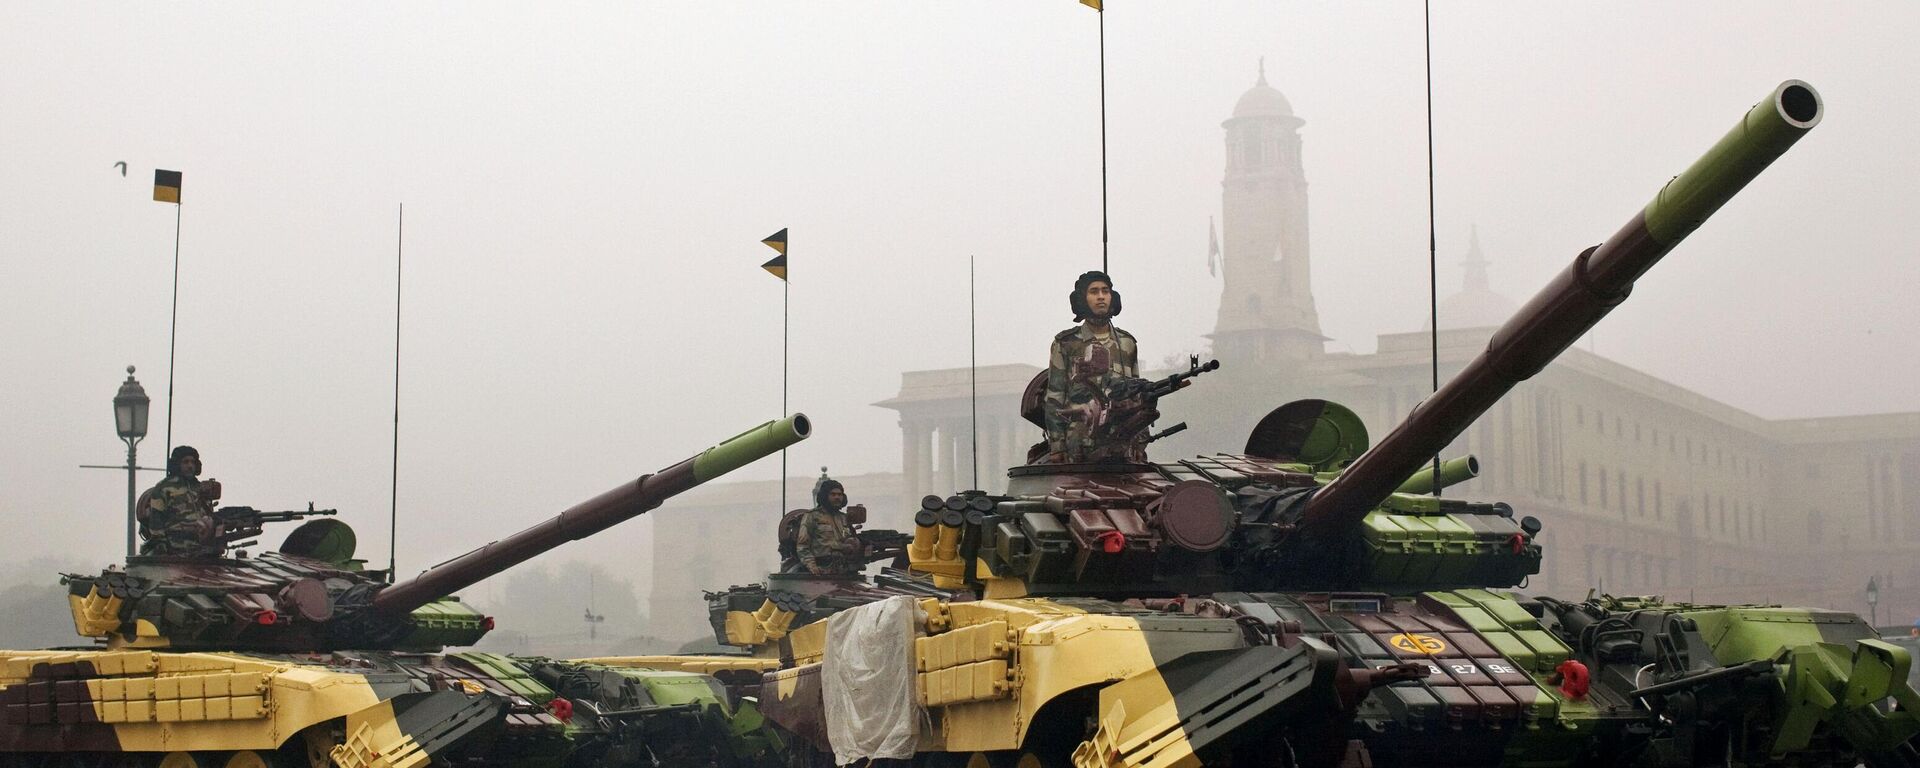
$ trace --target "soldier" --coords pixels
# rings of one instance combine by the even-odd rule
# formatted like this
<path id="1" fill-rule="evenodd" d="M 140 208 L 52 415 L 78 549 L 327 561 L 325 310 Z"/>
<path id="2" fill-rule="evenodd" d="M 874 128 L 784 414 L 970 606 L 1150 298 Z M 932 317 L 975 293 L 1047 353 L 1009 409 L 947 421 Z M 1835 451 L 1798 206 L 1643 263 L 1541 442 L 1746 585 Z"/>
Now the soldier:
<path id="1" fill-rule="evenodd" d="M 1079 324 L 1053 337 L 1044 406 L 1048 452 L 1042 463 L 1065 463 L 1097 460 L 1102 451 L 1094 431 L 1111 385 L 1123 378 L 1138 377 L 1136 341 L 1132 335 L 1113 325 L 1112 320 L 1122 309 L 1121 298 L 1104 272 L 1090 271 L 1080 275 L 1070 296 L 1070 306 Z"/>
<path id="2" fill-rule="evenodd" d="M 843 576 L 860 574 L 865 565 L 865 547 L 855 535 L 844 509 L 847 503 L 847 496 L 840 482 L 823 477 L 814 488 L 815 506 L 804 514 L 798 524 L 796 539 L 796 553 L 806 572 L 816 575 Z"/>
<path id="3" fill-rule="evenodd" d="M 202 466 L 197 449 L 182 445 L 174 448 L 168 460 L 166 477 L 143 495 L 139 514 L 144 542 L 140 550 L 143 555 L 217 556 L 221 553 L 215 542 L 217 524 L 213 515 L 213 508 L 220 498 L 221 486 L 217 480 L 198 481 Z"/>

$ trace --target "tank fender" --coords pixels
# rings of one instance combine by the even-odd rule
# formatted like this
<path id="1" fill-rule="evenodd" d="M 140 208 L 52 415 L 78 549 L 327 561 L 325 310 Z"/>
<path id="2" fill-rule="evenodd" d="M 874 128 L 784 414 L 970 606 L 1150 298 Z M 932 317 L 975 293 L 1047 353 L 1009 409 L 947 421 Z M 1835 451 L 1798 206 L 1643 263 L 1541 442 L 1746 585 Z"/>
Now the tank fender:
<path id="1" fill-rule="evenodd" d="M 1312 717 L 1316 710 L 1330 714 L 1340 709 L 1337 680 L 1341 665 L 1339 653 L 1314 638 L 1301 638 L 1293 647 L 1265 646 L 1190 654 L 1160 668 L 1147 670 L 1101 690 L 1097 731 L 1073 752 L 1075 768 L 1101 768 L 1194 765 L 1252 739 L 1266 736 L 1279 725 Z"/>

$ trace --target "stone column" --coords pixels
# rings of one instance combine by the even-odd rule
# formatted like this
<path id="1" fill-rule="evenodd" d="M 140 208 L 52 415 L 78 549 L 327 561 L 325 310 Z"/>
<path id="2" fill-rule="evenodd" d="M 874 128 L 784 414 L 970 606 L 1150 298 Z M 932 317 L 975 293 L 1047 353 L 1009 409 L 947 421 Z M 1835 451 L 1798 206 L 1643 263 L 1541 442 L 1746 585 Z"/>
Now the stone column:
<path id="1" fill-rule="evenodd" d="M 943 436 L 942 440 L 947 454 L 941 468 L 945 471 L 947 480 L 934 492 L 944 497 L 963 488 L 968 480 L 962 475 L 966 465 L 962 454 L 966 451 L 965 432 L 952 421 L 947 421 L 943 426 Z"/>
<path id="2" fill-rule="evenodd" d="M 978 454 L 979 468 L 979 485 L 982 490 L 997 491 L 998 486 L 997 479 L 1002 471 L 999 467 L 999 453 L 1001 446 L 1000 436 L 995 428 L 997 420 L 990 418 L 983 418 L 979 424 L 979 450 Z"/>
<path id="3" fill-rule="evenodd" d="M 1026 465 L 1026 455 L 1031 443 L 1039 439 L 1038 431 L 1022 418 L 1009 419 L 1004 428 L 1007 436 L 1007 446 L 1006 461 L 1008 467 Z"/>
<path id="4" fill-rule="evenodd" d="M 930 462 L 927 455 L 929 444 L 929 430 L 923 422 L 902 420 L 901 424 L 903 436 L 902 461 L 902 478 L 905 503 L 917 504 L 919 498 L 925 494 L 929 483 L 927 476 L 930 470 Z"/>
<path id="5" fill-rule="evenodd" d="M 944 496 L 951 492 L 952 470 L 953 457 L 950 430 L 946 423 L 935 423 L 932 428 L 933 458 L 929 479 L 929 486 L 925 493 Z"/>

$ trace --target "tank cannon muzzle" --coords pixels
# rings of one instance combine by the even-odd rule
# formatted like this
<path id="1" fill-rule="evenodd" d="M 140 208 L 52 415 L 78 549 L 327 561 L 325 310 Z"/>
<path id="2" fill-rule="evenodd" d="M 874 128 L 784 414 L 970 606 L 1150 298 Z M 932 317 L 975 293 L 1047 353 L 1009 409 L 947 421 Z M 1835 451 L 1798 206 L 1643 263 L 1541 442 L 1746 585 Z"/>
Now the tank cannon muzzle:
<path id="1" fill-rule="evenodd" d="M 1751 110 L 1705 154 L 1672 180 L 1638 213 L 1606 241 L 1580 254 L 1551 282 L 1494 333 L 1487 349 L 1412 411 L 1405 421 L 1308 500 L 1303 515 L 1305 528 L 1324 532 L 1351 528 L 1514 387 L 1542 369 L 1628 296 L 1634 282 L 1824 117 L 1823 104 L 1815 88 L 1800 80 L 1787 80 Z"/>
<path id="2" fill-rule="evenodd" d="M 583 538 L 654 509 L 669 498 L 810 437 L 811 423 L 804 414 L 795 414 L 785 419 L 763 423 L 670 467 L 626 483 L 518 533 L 486 545 L 426 571 L 412 579 L 384 589 L 372 599 L 371 609 L 390 617 L 402 617 L 418 607 L 447 596 L 567 542 Z"/>
<path id="3" fill-rule="evenodd" d="M 1470 455 L 1444 461 L 1439 465 L 1438 472 L 1439 482 L 1435 483 L 1435 469 L 1430 466 L 1417 472 L 1395 490 L 1401 493 L 1426 494 L 1477 477 L 1480 471 L 1479 463 L 1477 457 Z"/>

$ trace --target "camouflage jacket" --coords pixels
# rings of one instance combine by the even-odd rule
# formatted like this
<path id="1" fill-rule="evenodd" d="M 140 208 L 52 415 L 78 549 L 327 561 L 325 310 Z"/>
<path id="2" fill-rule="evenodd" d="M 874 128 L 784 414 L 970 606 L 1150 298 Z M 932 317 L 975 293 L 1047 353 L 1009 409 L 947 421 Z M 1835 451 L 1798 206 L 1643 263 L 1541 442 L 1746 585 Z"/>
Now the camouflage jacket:
<path id="1" fill-rule="evenodd" d="M 1103 402 L 1111 382 L 1118 377 L 1138 377 L 1137 346 L 1134 336 L 1115 326 L 1109 325 L 1109 333 L 1103 341 L 1084 323 L 1055 335 L 1052 343 L 1044 407 L 1048 450 L 1068 461 L 1084 461 L 1092 445 L 1092 410 Z"/>
<path id="2" fill-rule="evenodd" d="M 805 513 L 799 523 L 796 539 L 796 553 L 807 572 L 819 575 L 853 575 L 862 571 L 864 564 L 859 557 L 861 544 L 855 536 L 845 513 L 816 507 Z"/>
<path id="3" fill-rule="evenodd" d="M 147 508 L 142 511 L 142 528 L 146 539 L 141 548 L 142 555 L 181 555 L 200 556 L 221 554 L 212 544 L 214 523 L 211 502 L 202 497 L 198 479 L 170 474 L 147 493 Z"/>

